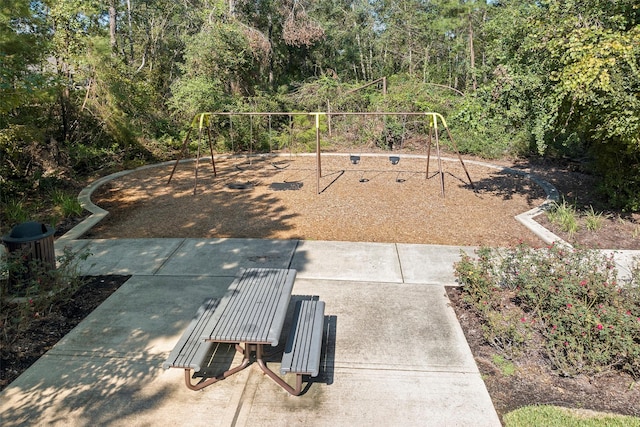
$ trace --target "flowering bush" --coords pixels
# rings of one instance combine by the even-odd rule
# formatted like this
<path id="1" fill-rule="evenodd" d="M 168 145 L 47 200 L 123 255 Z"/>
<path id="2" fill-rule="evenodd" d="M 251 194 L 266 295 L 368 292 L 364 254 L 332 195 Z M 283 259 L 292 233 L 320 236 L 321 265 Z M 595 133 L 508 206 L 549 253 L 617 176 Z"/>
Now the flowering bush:
<path id="1" fill-rule="evenodd" d="M 618 273 L 612 258 L 594 250 L 569 248 L 555 245 L 544 249 L 535 249 L 521 245 L 510 249 L 481 248 L 477 253 L 478 258 L 474 259 L 463 253 L 461 261 L 456 264 L 456 275 L 463 286 L 464 300 L 478 311 L 485 324 L 484 335 L 487 340 L 510 356 L 527 345 L 531 333 L 542 339 L 546 356 L 554 368 L 564 375 L 591 374 L 610 369 L 620 369 L 640 379 L 640 269 L 636 263 L 629 280 L 618 283 Z"/>

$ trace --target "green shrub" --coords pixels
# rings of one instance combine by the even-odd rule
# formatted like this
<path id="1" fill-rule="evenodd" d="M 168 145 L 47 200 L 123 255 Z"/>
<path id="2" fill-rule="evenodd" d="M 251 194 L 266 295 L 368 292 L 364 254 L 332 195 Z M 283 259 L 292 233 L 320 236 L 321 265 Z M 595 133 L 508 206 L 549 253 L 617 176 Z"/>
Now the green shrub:
<path id="1" fill-rule="evenodd" d="M 17 224 L 26 221 L 30 215 L 28 210 L 23 202 L 15 199 L 10 199 L 7 203 L 2 205 L 3 209 L 5 213 L 6 221 L 10 224 Z"/>
<path id="2" fill-rule="evenodd" d="M 35 320 L 46 315 L 52 305 L 58 302 L 68 300 L 84 283 L 78 268 L 79 262 L 84 260 L 91 255 L 88 251 L 75 253 L 65 246 L 62 256 L 57 257 L 57 268 L 52 268 L 39 260 L 27 261 L 27 250 L 10 252 L 0 263 L 0 330 L 5 341 L 10 341 L 11 337 L 16 337 L 19 332 L 27 328 Z"/>
<path id="3" fill-rule="evenodd" d="M 485 339 L 510 357 L 514 349 L 522 349 L 529 341 L 527 334 L 534 333 L 543 340 L 545 356 L 554 368 L 564 375 L 593 374 L 612 369 L 628 372 L 636 378 L 640 376 L 640 268 L 634 267 L 631 279 L 626 283 L 618 283 L 618 274 L 612 259 L 595 250 L 575 249 L 555 245 L 542 249 L 535 249 L 522 245 L 511 249 L 495 249 L 481 248 L 477 260 L 463 254 L 462 259 L 456 266 L 456 275 L 463 286 L 464 300 L 476 309 L 483 319 Z M 496 323 L 499 318 L 504 324 Z"/>
<path id="4" fill-rule="evenodd" d="M 572 235 L 579 230 L 578 215 L 574 206 L 570 205 L 563 199 L 561 203 L 554 202 L 550 211 L 547 212 L 547 216 L 550 222 L 560 227 L 561 230 Z"/>
<path id="5" fill-rule="evenodd" d="M 54 190 L 51 195 L 52 203 L 57 207 L 64 218 L 70 218 L 68 217 L 78 216 L 82 213 L 83 209 L 80 203 L 75 195 L 69 194 L 63 191 L 59 190 Z"/>
<path id="6" fill-rule="evenodd" d="M 590 208 L 587 212 L 585 216 L 586 227 L 589 231 L 593 231 L 593 232 L 597 231 L 602 228 L 603 222 L 603 217 L 601 212 L 595 212 L 591 205 Z"/>

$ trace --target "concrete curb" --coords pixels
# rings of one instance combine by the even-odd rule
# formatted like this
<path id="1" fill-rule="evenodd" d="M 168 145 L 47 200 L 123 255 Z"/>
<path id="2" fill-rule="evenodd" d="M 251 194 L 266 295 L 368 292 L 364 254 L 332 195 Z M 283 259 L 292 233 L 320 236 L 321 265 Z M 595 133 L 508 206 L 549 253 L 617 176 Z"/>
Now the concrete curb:
<path id="1" fill-rule="evenodd" d="M 104 219 L 110 213 L 106 210 L 101 208 L 93 203 L 91 199 L 93 192 L 103 185 L 112 180 L 129 174 L 137 171 L 169 165 L 174 163 L 174 161 L 169 161 L 156 164 L 142 166 L 134 169 L 117 172 L 98 179 L 83 189 L 78 196 L 78 200 L 83 208 L 91 213 L 91 215 L 59 238 L 56 241 L 63 244 L 80 238 L 94 226 Z"/>

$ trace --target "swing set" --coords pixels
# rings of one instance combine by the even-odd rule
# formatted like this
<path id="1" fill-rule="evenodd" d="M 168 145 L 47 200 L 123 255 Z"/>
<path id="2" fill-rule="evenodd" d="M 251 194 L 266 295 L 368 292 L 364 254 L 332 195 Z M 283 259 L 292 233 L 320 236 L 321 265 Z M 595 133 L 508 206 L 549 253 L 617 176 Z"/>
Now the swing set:
<path id="1" fill-rule="evenodd" d="M 443 116 L 438 113 L 430 112 L 425 113 L 413 112 L 403 112 L 399 113 L 391 112 L 247 112 L 243 113 L 223 112 L 210 112 L 199 114 L 195 116 L 184 139 L 180 155 L 176 160 L 166 185 L 170 184 L 181 158 L 185 156 L 192 132 L 196 130 L 198 134 L 197 151 L 195 162 L 194 195 L 196 194 L 198 181 L 198 171 L 202 141 L 206 137 L 209 147 L 214 176 L 217 176 L 214 154 L 212 135 L 212 117 L 217 116 L 228 116 L 232 149 L 235 150 L 235 145 L 233 129 L 233 116 L 249 116 L 250 126 L 248 156 L 250 165 L 252 161 L 254 144 L 254 116 L 268 116 L 269 148 L 272 152 L 272 116 L 289 116 L 289 153 L 293 142 L 293 116 L 311 116 L 315 117 L 316 175 L 316 192 L 320 195 L 320 180 L 322 176 L 322 159 L 320 121 L 320 117 L 326 117 L 331 130 L 331 119 L 335 116 L 403 116 L 403 132 L 407 116 L 423 116 L 428 120 L 427 159 L 425 179 L 429 179 L 429 169 L 432 145 L 435 146 L 441 191 L 441 196 L 445 197 L 444 175 L 440 150 L 440 131 L 439 122 L 444 130 L 472 187 L 475 191 L 475 187 L 454 140 Z M 398 164 L 400 160 L 400 155 L 390 155 L 389 159 L 392 165 Z M 360 162 L 360 155 L 350 155 L 351 164 L 356 164 Z M 283 169 L 274 164 L 272 165 L 278 169 Z"/>

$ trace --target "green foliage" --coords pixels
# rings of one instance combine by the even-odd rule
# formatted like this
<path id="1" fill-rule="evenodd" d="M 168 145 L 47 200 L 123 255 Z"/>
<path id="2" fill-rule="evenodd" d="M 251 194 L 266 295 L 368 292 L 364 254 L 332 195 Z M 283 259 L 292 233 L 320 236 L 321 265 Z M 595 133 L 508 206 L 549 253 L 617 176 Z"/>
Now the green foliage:
<path id="1" fill-rule="evenodd" d="M 27 221 L 29 218 L 29 213 L 23 202 L 15 199 L 11 199 L 7 202 L 1 204 L 4 211 L 4 215 L 8 224 L 16 224 Z"/>
<path id="2" fill-rule="evenodd" d="M 640 205 L 638 198 L 638 161 L 640 126 L 639 76 L 640 47 L 637 41 L 640 34 L 640 25 L 637 9 L 631 2 L 559 2 L 553 1 L 535 6 L 517 3 L 499 9 L 497 14 L 486 27 L 494 60 L 493 77 L 485 87 L 492 89 L 481 98 L 483 109 L 491 116 L 505 119 L 506 125 L 527 130 L 531 134 L 533 146 L 539 154 L 594 158 L 597 173 L 603 177 L 602 191 L 610 197 L 612 206 L 636 211 Z M 520 121 L 509 117 L 514 110 Z"/>
<path id="3" fill-rule="evenodd" d="M 60 212 L 63 218 L 67 218 L 71 217 L 78 216 L 82 213 L 83 209 L 80 203 L 77 198 L 75 194 L 70 194 L 59 189 L 54 189 L 51 196 L 51 199 L 53 203 Z"/>
<path id="4" fill-rule="evenodd" d="M 42 137 L 42 131 L 33 126 L 11 124 L 0 130 L 0 179 L 3 187 L 17 185 L 13 180 L 20 181 L 28 178 L 38 169 L 31 154 L 35 150 L 38 143 Z"/>
<path id="5" fill-rule="evenodd" d="M 497 115 L 492 115 L 491 110 L 483 108 L 481 103 L 474 99 L 468 99 L 466 104 L 449 120 L 452 131 L 456 136 L 456 142 L 461 152 L 477 155 L 484 158 L 493 159 L 512 156 L 520 156 L 529 153 L 530 142 L 532 138 L 530 131 L 525 127 L 518 127 L 508 121 L 498 119 Z"/>
<path id="6" fill-rule="evenodd" d="M 547 217 L 551 223 L 559 226 L 561 230 L 570 234 L 571 235 L 579 230 L 578 215 L 574 206 L 569 204 L 563 198 L 562 203 L 554 202 L 551 207 L 547 212 Z"/>
<path id="7" fill-rule="evenodd" d="M 273 138 L 279 147 L 286 148 L 296 153 L 314 152 L 316 148 L 316 136 L 315 115 L 293 115 L 290 129 L 285 129 L 278 135 Z M 321 133 L 325 135 L 327 131 L 327 121 L 326 116 L 320 116 L 319 128 Z M 322 141 L 323 144 L 327 144 L 326 137 Z"/>
<path id="8" fill-rule="evenodd" d="M 544 341 L 545 356 L 554 368 L 564 375 L 594 374 L 612 369 L 628 372 L 636 378 L 640 377 L 640 280 L 637 268 L 628 283 L 618 283 L 617 274 L 612 258 L 602 255 L 597 251 L 567 248 L 555 245 L 545 249 L 535 249 L 522 245 L 515 248 L 503 249 L 481 248 L 477 260 L 463 254 L 462 259 L 456 266 L 456 274 L 463 287 L 465 301 L 477 309 L 486 324 L 485 336 L 490 343 L 509 343 L 509 346 L 496 345 L 509 356 L 514 355 L 511 345 L 522 350 L 528 341 L 527 334 L 534 333 Z M 490 328 L 497 323 L 495 319 L 501 319 L 504 323 L 497 330 Z"/>
<path id="9" fill-rule="evenodd" d="M 205 112 L 219 111 L 222 104 L 225 98 L 222 83 L 217 79 L 204 76 L 195 76 L 190 78 L 183 78 L 175 82 L 173 86 L 174 95 L 171 99 L 171 105 L 174 110 L 179 112 L 182 117 L 194 116 L 198 113 Z"/>
<path id="10" fill-rule="evenodd" d="M 516 373 L 517 369 L 514 364 L 510 361 L 499 355 L 495 355 L 491 358 L 493 363 L 500 368 L 501 372 L 504 376 L 512 376 Z"/>
<path id="11" fill-rule="evenodd" d="M 199 112 L 218 111 L 235 94 L 252 92 L 254 87 L 257 59 L 254 55 L 258 52 L 252 51 L 249 39 L 241 27 L 233 23 L 220 20 L 211 22 L 203 26 L 200 32 L 189 39 L 187 44 L 183 74 L 173 85 L 174 96 L 171 100 L 171 107 L 185 117 L 191 117 Z"/>
<path id="12" fill-rule="evenodd" d="M 537 406 L 529 406 L 517 409 L 509 413 L 504 416 L 504 423 L 505 427 L 553 426 L 563 427 L 636 427 L 640 426 L 640 418 L 635 417 L 604 413 L 605 414 L 593 413 L 553 406 L 543 405 Z"/>
<path id="13" fill-rule="evenodd" d="M 0 330 L 7 341 L 16 336 L 18 332 L 24 330 L 41 316 L 45 315 L 51 305 L 66 300 L 71 297 L 76 290 L 84 284 L 78 269 L 80 262 L 85 260 L 91 255 L 88 251 L 80 252 L 73 252 L 66 246 L 62 255 L 57 258 L 57 268 L 53 269 L 47 264 L 37 260 L 26 261 L 28 248 L 23 251 L 13 251 L 4 259 L 0 261 Z"/>
<path id="14" fill-rule="evenodd" d="M 521 354 L 526 344 L 531 338 L 532 333 L 530 325 L 521 319 L 526 319 L 520 311 L 514 310 L 506 312 L 502 312 L 495 310 L 485 310 L 484 317 L 485 322 L 482 326 L 482 331 L 487 342 L 497 349 L 504 355 L 510 359 Z"/>
<path id="15" fill-rule="evenodd" d="M 591 205 L 589 209 L 585 215 L 585 219 L 586 227 L 589 231 L 593 231 L 593 232 L 597 231 L 602 228 L 603 222 L 603 216 L 601 212 L 596 212 Z"/>
<path id="16" fill-rule="evenodd" d="M 358 94 L 348 94 L 350 88 L 329 76 L 325 75 L 299 85 L 288 96 L 290 109 L 302 111 L 326 111 L 329 102 L 332 111 L 364 111 L 362 108 L 366 109 L 367 101 L 362 99 Z"/>
<path id="17" fill-rule="evenodd" d="M 5 0 L 0 7 L 0 129 L 4 124 L 6 114 L 23 105 L 41 101 L 50 96 L 49 72 L 37 72 L 37 66 L 46 54 L 46 36 L 43 32 L 41 17 L 30 12 L 30 2 L 26 0 Z M 31 31 L 24 31 L 28 26 Z"/>
<path id="18" fill-rule="evenodd" d="M 81 143 L 77 143 L 69 147 L 69 152 L 74 170 L 81 174 L 87 174 L 91 171 L 99 170 L 105 168 L 115 167 L 122 162 L 122 156 L 119 147 L 115 144 L 110 147 L 102 147 L 90 145 L 86 145 Z"/>
<path id="19" fill-rule="evenodd" d="M 640 211 L 640 152 L 629 147 L 621 147 L 620 144 L 612 143 L 608 144 L 596 144 L 590 149 L 596 159 L 596 170 L 603 177 L 599 184 L 599 190 L 608 197 L 609 205 L 613 208 L 621 209 L 626 211 L 635 212 Z"/>

